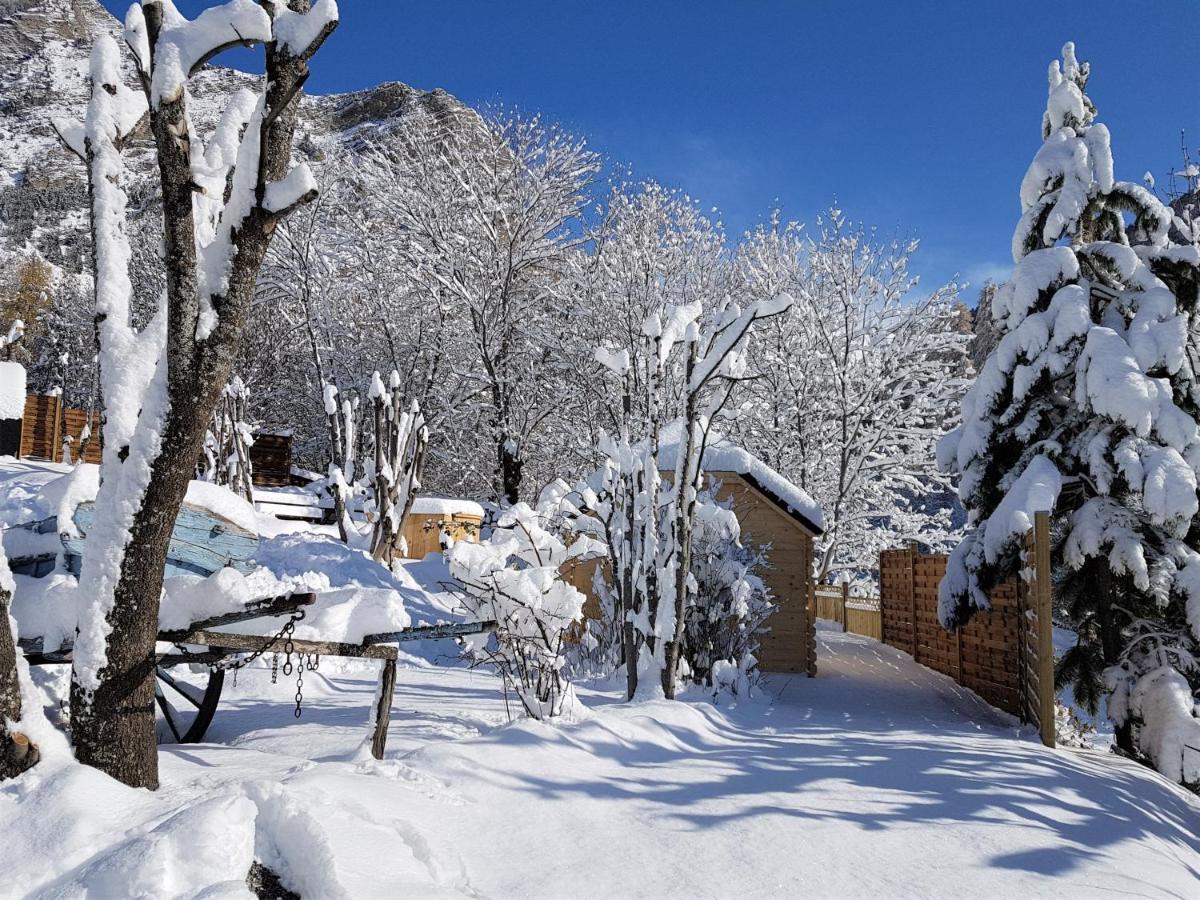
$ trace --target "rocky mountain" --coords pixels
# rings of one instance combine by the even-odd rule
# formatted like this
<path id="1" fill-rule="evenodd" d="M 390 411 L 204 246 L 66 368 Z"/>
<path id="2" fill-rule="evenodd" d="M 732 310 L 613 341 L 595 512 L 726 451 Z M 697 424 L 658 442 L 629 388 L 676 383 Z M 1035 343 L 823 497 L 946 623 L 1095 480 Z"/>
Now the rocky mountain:
<path id="1" fill-rule="evenodd" d="M 120 41 L 121 25 L 95 0 L 0 0 L 0 267 L 14 254 L 34 246 L 45 259 L 69 273 L 87 269 L 87 201 L 83 167 L 59 146 L 50 123 L 54 117 L 81 117 L 86 103 L 88 60 L 94 34 L 106 30 Z M 393 81 L 359 92 L 304 97 L 297 137 L 297 157 L 319 162 L 334 152 L 356 152 L 368 132 L 387 132 L 419 106 L 443 119 L 469 113 L 468 108 L 443 90 L 423 91 Z M 260 77 L 212 65 L 192 80 L 193 116 L 202 132 L 219 114 L 227 97 L 238 88 L 257 85 Z M 135 213 L 155 211 L 153 159 L 147 133 L 126 152 L 133 177 L 129 190 Z"/>

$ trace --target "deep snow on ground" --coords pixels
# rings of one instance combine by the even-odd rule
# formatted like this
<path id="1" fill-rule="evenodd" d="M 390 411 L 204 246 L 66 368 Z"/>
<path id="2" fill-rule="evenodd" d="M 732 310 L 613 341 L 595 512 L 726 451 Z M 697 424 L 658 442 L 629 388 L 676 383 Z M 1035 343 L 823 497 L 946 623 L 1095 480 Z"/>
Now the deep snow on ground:
<path id="1" fill-rule="evenodd" d="M 571 724 L 509 723 L 497 678 L 485 672 L 414 661 L 399 674 L 387 758 L 377 763 L 360 752 L 375 677 L 370 663 L 326 663 L 306 676 L 304 715 L 294 719 L 288 678 L 272 686 L 266 671 L 243 672 L 224 698 L 207 744 L 162 747 L 162 789 L 156 794 L 126 789 L 91 771 L 71 764 L 45 764 L 0 790 L 0 866 L 12 894 L 109 896 L 142 888 L 156 895 L 237 896 L 251 856 L 267 860 L 300 892 L 311 897 L 451 896 L 943 896 L 1094 895 L 1194 896 L 1200 875 L 1200 803 L 1146 769 L 1094 751 L 1046 750 L 1006 716 L 897 651 L 856 635 L 821 630 L 819 678 L 769 676 L 764 701 L 722 710 L 703 700 L 620 704 L 614 694 L 582 690 L 591 715 Z"/>
<path id="2" fill-rule="evenodd" d="M 580 720 L 552 725 L 512 719 L 496 675 L 460 666 L 452 641 L 407 644 L 396 686 L 386 759 L 375 762 L 365 750 L 378 663 L 327 659 L 304 676 L 302 716 L 294 717 L 295 674 L 272 684 L 266 660 L 228 680 L 206 744 L 162 746 L 160 791 L 135 791 L 53 753 L 20 778 L 0 786 L 0 896 L 106 897 L 246 897 L 245 876 L 252 860 L 260 859 L 305 897 L 484 896 L 488 897 L 963 896 L 1197 896 L 1200 871 L 1200 801 L 1148 770 L 1098 750 L 1047 750 L 1029 731 L 946 678 L 876 641 L 823 628 L 819 632 L 819 677 L 767 676 L 760 699 L 718 708 L 697 692 L 680 702 L 622 703 L 614 690 L 582 686 L 586 713 Z M 444 563 L 436 554 L 393 575 L 319 533 L 291 534 L 264 515 L 261 558 L 275 570 L 320 571 L 339 592 L 397 593 L 415 622 L 455 617 Z M 0 463 L 0 526 L 44 516 L 45 484 L 67 468 Z M 39 669 L 37 680 L 59 698 L 66 692 L 66 667 Z M 199 684 L 206 673 L 175 671 Z"/>

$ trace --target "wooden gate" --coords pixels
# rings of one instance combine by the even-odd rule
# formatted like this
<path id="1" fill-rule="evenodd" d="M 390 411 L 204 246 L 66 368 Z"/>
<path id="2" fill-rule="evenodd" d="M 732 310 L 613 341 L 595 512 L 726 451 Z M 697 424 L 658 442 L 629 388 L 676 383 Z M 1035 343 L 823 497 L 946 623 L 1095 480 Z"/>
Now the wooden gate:
<path id="1" fill-rule="evenodd" d="M 1049 515 L 1037 512 L 1034 526 L 1025 537 L 1025 570 L 997 586 L 990 594 L 991 610 L 977 612 L 966 625 L 948 633 L 938 621 L 938 587 L 946 571 L 947 556 L 921 554 L 914 546 L 882 552 L 880 562 L 881 609 L 883 642 L 911 654 L 917 662 L 944 673 L 991 704 L 1036 726 L 1044 744 L 1055 745 L 1053 666 L 1054 662 L 1051 617 Z"/>

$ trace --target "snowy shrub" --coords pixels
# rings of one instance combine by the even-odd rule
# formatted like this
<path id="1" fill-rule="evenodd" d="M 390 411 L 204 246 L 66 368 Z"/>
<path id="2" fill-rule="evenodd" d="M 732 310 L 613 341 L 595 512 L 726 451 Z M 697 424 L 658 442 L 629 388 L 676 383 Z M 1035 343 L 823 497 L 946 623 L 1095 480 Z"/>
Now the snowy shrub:
<path id="1" fill-rule="evenodd" d="M 560 536 L 562 524 L 557 510 L 547 504 L 536 510 L 521 502 L 502 512 L 489 536 L 479 543 L 459 541 L 448 552 L 450 573 L 461 586 L 461 600 L 471 618 L 498 622 L 494 638 L 468 643 L 468 653 L 477 661 L 493 664 L 508 686 L 515 691 L 529 717 L 543 719 L 573 712 L 575 697 L 564 671 L 568 631 L 580 623 L 585 596 L 561 578 L 561 567 L 569 561 L 603 554 L 603 546 L 588 537 L 579 537 L 568 545 Z"/>
<path id="2" fill-rule="evenodd" d="M 968 512 L 968 533 L 952 554 L 938 595 L 941 622 L 952 628 L 988 606 L 988 590 L 1021 566 L 1022 539 L 1038 510 L 1051 511 L 1057 611 L 1068 617 L 1080 640 L 1059 662 L 1057 681 L 1071 684 L 1076 698 L 1093 712 L 1106 691 L 1119 747 L 1134 754 L 1139 733 L 1151 741 L 1145 751 L 1164 772 L 1178 777 L 1178 764 L 1157 748 L 1166 725 L 1155 717 L 1178 718 L 1185 677 L 1197 677 L 1190 659 L 1200 627 L 1200 536 L 1194 528 L 1200 467 L 1200 389 L 1190 336 L 1197 328 L 1200 253 L 1194 245 L 1172 245 L 1167 231 L 1172 215 L 1149 190 L 1114 178 L 1109 134 L 1085 92 L 1090 72 L 1069 43 L 1051 67 L 1041 146 L 1020 187 L 1023 214 L 1012 237 L 1013 273 L 992 295 L 990 311 L 1000 338 L 963 401 L 962 422 L 939 446 L 939 463 L 961 475 L 960 496 Z M 1146 693 L 1143 678 L 1167 668 L 1179 676 L 1152 682 L 1171 685 L 1172 702 L 1158 702 L 1158 688 Z"/>
<path id="3" fill-rule="evenodd" d="M 740 524 L 732 510 L 716 501 L 711 491 L 706 491 L 698 505 L 697 528 L 693 547 L 692 574 L 695 584 L 694 601 L 687 610 L 683 654 L 691 679 L 695 683 L 741 695 L 747 693 L 755 671 L 758 635 L 766 620 L 776 608 L 769 590 L 757 572 L 767 564 L 766 553 L 740 545 Z M 730 682 L 733 671 L 739 675 Z"/>

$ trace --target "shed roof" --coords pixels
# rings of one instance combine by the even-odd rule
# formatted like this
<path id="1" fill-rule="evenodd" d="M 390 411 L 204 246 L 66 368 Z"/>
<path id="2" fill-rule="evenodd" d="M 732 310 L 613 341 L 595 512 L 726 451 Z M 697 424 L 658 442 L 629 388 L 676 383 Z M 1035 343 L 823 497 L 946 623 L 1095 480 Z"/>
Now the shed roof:
<path id="1" fill-rule="evenodd" d="M 736 473 L 791 516 L 817 535 L 823 533 L 823 511 L 812 497 L 768 465 L 741 447 L 719 434 L 711 432 L 701 460 L 703 471 L 712 474 L 725 472 Z M 660 438 L 659 468 L 669 469 L 675 466 L 682 439 L 682 430 L 677 422 L 662 430 Z"/>

